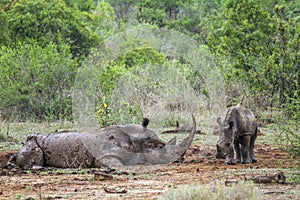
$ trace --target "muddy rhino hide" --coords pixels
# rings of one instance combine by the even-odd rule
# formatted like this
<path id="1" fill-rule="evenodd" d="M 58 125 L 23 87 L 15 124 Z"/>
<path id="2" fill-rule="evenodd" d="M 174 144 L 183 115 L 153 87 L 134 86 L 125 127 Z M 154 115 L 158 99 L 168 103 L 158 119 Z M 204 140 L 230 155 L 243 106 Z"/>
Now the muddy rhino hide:
<path id="1" fill-rule="evenodd" d="M 108 166 L 142 165 L 148 165 L 161 164 L 179 161 L 182 161 L 185 153 L 189 147 L 193 139 L 196 132 L 196 123 L 194 118 L 192 115 L 193 121 L 193 128 L 188 137 L 183 140 L 180 144 L 176 144 L 176 139 L 175 137 L 168 142 L 161 141 L 153 130 L 148 129 L 145 124 L 139 125 L 112 126 L 101 130 L 100 132 L 106 136 L 104 140 L 107 140 L 100 150 L 97 150 L 98 146 L 96 140 L 86 140 L 85 143 L 90 143 L 87 146 L 88 149 L 101 164 Z"/>
<path id="2" fill-rule="evenodd" d="M 25 169 L 29 169 L 35 166 L 68 168 L 71 167 L 94 167 L 95 165 L 93 156 L 88 152 L 83 143 L 81 139 L 83 135 L 87 137 L 92 134 L 89 134 L 74 132 L 60 132 L 62 133 L 43 134 L 39 134 L 33 135 L 28 137 L 26 143 L 21 147 L 16 155 L 12 156 L 8 162 L 8 166 L 12 164 Z M 96 136 L 92 135 L 94 137 Z"/>
<path id="3" fill-rule="evenodd" d="M 85 133 L 81 132 L 64 132 L 48 134 L 39 134 L 28 137 L 27 141 L 20 149 L 18 153 L 11 158 L 9 162 L 14 164 L 22 168 L 30 168 L 34 166 L 61 167 L 59 168 L 98 167 L 107 166 L 111 167 L 115 166 L 136 165 L 148 165 L 168 163 L 182 160 L 183 156 L 193 140 L 196 130 L 196 124 L 193 116 L 193 129 L 188 137 L 176 146 L 176 137 L 167 143 L 159 139 L 153 130 L 147 129 L 148 121 L 144 121 L 142 125 L 131 124 L 120 126 L 111 126 L 96 132 Z"/>
<path id="4" fill-rule="evenodd" d="M 30 168 L 34 166 L 43 166 L 44 164 L 43 152 L 41 148 L 39 146 L 37 140 L 37 135 L 27 136 L 26 144 L 21 147 L 18 153 L 18 154 L 12 156 L 8 162 L 7 166 L 12 165 L 17 165 L 18 167 L 25 168 Z"/>

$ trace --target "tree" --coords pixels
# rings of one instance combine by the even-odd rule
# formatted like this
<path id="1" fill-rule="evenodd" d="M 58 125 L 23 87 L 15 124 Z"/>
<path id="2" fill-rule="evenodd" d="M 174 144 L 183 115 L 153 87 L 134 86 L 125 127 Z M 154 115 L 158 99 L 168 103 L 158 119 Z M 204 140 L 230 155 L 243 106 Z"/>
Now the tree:
<path id="1" fill-rule="evenodd" d="M 55 0 L 48 1 L 42 0 L 29 0 L 27 1 L 20 1 L 15 4 L 13 4 L 7 12 L 9 28 L 11 32 L 11 39 L 14 45 L 21 41 L 31 41 L 33 40 L 38 41 L 41 46 L 45 46 L 51 43 L 59 44 L 62 43 L 66 43 L 70 44 L 73 57 L 78 57 L 87 55 L 90 51 L 90 48 L 97 46 L 102 39 L 86 27 L 87 26 L 85 22 L 80 19 L 87 14 L 74 8 L 68 8 L 63 1 Z"/>
<path id="2" fill-rule="evenodd" d="M 4 45 L 8 44 L 10 40 L 9 37 L 8 20 L 8 18 L 5 12 L 1 10 L 0 11 L 0 25 L 1 29 L 0 36 L 0 45 Z"/>
<path id="3" fill-rule="evenodd" d="M 233 83 L 237 81 L 241 81 L 246 84 L 246 92 L 244 89 L 244 94 L 240 93 L 239 96 L 243 96 L 240 100 L 251 97 L 256 106 L 266 110 L 269 107 L 281 107 L 299 95 L 299 66 L 298 62 L 299 54 L 299 25 L 299 18 L 292 7 L 292 3 L 275 4 L 279 2 L 272 2 L 273 8 L 271 8 L 262 3 L 252 0 L 245 0 L 241 1 L 233 0 L 228 0 L 225 4 L 224 11 L 220 13 L 219 20 L 223 20 L 208 37 L 208 44 L 214 52 L 226 55 L 232 60 L 232 64 L 223 68 L 225 74 L 229 82 Z"/>

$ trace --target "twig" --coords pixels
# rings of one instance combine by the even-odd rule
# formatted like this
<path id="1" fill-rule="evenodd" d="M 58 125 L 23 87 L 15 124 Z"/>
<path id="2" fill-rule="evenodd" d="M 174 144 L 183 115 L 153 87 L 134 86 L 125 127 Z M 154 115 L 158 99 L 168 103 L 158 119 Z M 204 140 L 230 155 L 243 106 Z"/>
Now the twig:
<path id="1" fill-rule="evenodd" d="M 9 128 L 10 124 L 8 122 L 6 135 L 9 136 Z"/>
<path id="2" fill-rule="evenodd" d="M 263 193 L 268 195 L 269 194 L 279 193 L 280 194 L 285 194 L 287 192 L 279 191 L 269 191 L 271 192 L 267 192 Z"/>

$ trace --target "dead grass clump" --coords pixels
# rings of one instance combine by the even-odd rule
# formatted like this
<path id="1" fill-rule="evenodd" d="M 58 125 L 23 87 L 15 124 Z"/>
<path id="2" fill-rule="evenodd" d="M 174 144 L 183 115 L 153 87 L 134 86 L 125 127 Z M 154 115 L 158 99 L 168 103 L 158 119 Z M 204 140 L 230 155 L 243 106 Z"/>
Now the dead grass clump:
<path id="1" fill-rule="evenodd" d="M 175 199 L 186 200 L 220 200 L 218 199 L 227 200 L 256 200 L 261 199 L 261 194 L 259 189 L 255 188 L 255 186 L 251 184 L 247 183 L 242 183 L 238 182 L 240 183 L 234 184 L 230 187 L 226 187 L 219 183 L 212 185 L 205 186 L 203 185 L 194 185 L 196 184 L 190 185 L 181 186 L 178 188 L 169 190 L 161 196 L 160 195 L 159 200 L 171 200 Z"/>

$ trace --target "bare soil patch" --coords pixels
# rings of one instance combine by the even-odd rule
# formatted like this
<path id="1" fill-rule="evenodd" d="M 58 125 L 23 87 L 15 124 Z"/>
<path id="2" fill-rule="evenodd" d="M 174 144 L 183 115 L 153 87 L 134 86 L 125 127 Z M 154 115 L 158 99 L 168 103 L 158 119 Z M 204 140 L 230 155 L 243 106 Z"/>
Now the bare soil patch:
<path id="1" fill-rule="evenodd" d="M 218 181 L 224 184 L 226 180 L 247 180 L 257 175 L 271 175 L 281 170 L 287 176 L 287 180 L 285 184 L 272 183 L 266 184 L 256 184 L 262 191 L 263 195 L 263 199 L 295 199 L 295 197 L 299 197 L 300 185 L 289 182 L 289 176 L 295 173 L 299 173 L 299 161 L 290 159 L 287 154 L 265 143 L 256 146 L 256 156 L 259 162 L 247 165 L 238 164 L 230 166 L 224 164 L 224 160 L 219 160 L 214 158 L 214 145 L 195 145 L 191 146 L 186 154 L 184 163 L 175 163 L 162 165 L 148 166 L 135 166 L 116 168 L 108 172 L 114 178 L 106 180 L 94 180 L 94 173 L 100 171 L 107 172 L 107 169 L 65 169 L 21 170 L 8 170 L 3 167 L 9 157 L 15 151 L 8 151 L 0 152 L 1 171 L 0 182 L 0 199 L 42 199 L 149 199 L 155 199 L 167 190 L 173 188 L 186 184 L 212 184 Z"/>

